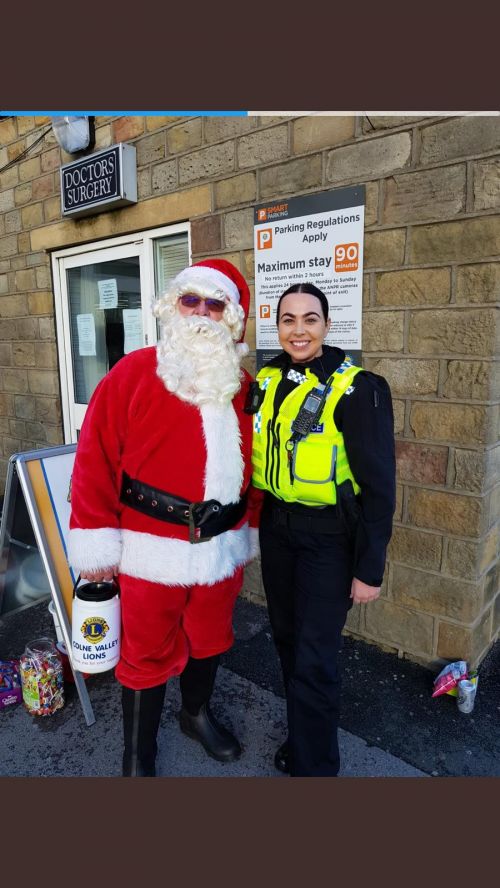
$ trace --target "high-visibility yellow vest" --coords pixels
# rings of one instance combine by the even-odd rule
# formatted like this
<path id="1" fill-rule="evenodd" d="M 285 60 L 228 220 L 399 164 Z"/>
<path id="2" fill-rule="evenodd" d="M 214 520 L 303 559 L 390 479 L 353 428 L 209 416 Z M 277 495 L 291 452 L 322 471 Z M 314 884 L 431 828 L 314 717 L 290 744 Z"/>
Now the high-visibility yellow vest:
<path id="1" fill-rule="evenodd" d="M 349 479 L 352 483 L 355 494 L 360 492 L 349 465 L 342 433 L 337 428 L 334 421 L 334 411 L 339 400 L 350 388 L 356 375 L 363 369 L 345 361 L 334 374 L 319 423 L 307 436 L 298 441 L 292 451 L 288 452 L 286 446 L 292 435 L 292 425 L 307 394 L 320 383 L 318 379 L 307 367 L 300 383 L 282 402 L 275 417 L 274 412 L 274 402 L 276 391 L 282 377 L 282 372 L 280 368 L 265 367 L 258 373 L 257 380 L 261 389 L 265 390 L 264 400 L 259 410 L 254 416 L 252 460 L 254 486 L 268 491 L 285 502 L 298 502 L 313 506 L 336 504 L 336 486 Z M 292 366 L 289 372 L 295 373 Z"/>

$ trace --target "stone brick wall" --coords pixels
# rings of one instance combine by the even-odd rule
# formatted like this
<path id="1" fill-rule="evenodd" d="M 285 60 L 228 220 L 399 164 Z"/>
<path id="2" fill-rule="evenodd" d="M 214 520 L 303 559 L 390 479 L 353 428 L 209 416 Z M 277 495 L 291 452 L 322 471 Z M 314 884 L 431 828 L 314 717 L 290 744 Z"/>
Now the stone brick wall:
<path id="1" fill-rule="evenodd" d="M 31 231 L 60 216 L 60 202 L 57 192 L 60 152 L 46 118 L 26 117 L 0 120 L 0 484 L 3 489 L 8 457 L 14 452 L 62 443 L 61 413 L 53 302 L 49 257 L 43 250 L 34 251 L 31 244 Z"/>
<path id="2" fill-rule="evenodd" d="M 364 366 L 387 377 L 394 395 L 398 466 L 398 502 L 382 597 L 378 603 L 351 609 L 348 631 L 427 664 L 462 657 L 477 665 L 498 635 L 500 620 L 498 585 L 499 517 L 499 435 L 498 306 L 500 287 L 500 119 L 496 117 L 266 117 L 256 118 L 101 117 L 96 119 L 96 150 L 124 140 L 137 147 L 139 204 L 81 220 L 61 220 L 58 167 L 72 158 L 58 148 L 46 118 L 0 119 L 0 483 L 11 452 L 61 442 L 62 434 L 49 250 L 190 219 L 194 261 L 210 255 L 224 256 L 238 265 L 253 287 L 253 205 L 260 201 L 362 183 L 367 185 L 363 333 Z M 248 568 L 244 594 L 257 602 L 263 599 L 258 563 Z M 246 337 L 253 352 L 246 362 L 254 370 L 255 311 L 253 305 Z"/>

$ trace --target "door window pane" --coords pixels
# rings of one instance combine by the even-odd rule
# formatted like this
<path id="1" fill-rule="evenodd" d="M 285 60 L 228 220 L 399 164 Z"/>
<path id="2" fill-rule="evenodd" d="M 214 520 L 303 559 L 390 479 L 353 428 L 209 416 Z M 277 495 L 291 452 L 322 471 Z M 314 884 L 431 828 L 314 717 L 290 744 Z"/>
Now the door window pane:
<path id="1" fill-rule="evenodd" d="M 75 402 L 81 404 L 87 404 L 97 384 L 114 365 L 125 354 L 143 346 L 144 342 L 142 322 L 139 257 L 135 256 L 67 269 L 67 278 Z"/>
<path id="2" fill-rule="evenodd" d="M 169 281 L 173 278 L 189 264 L 188 241 L 187 233 L 158 239 L 154 241 L 155 273 L 155 288 L 157 297 L 161 295 L 166 289 Z"/>

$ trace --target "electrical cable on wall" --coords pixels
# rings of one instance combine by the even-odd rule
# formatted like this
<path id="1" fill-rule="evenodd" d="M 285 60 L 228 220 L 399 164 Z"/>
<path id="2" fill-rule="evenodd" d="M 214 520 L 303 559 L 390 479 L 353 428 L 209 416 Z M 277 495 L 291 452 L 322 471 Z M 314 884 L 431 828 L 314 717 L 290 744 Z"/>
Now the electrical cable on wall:
<path id="1" fill-rule="evenodd" d="M 51 123 L 40 136 L 29 146 L 22 152 L 4 166 L 0 168 L 0 173 L 6 170 L 21 160 L 28 155 L 31 150 L 43 140 L 49 131 L 52 127 Z"/>

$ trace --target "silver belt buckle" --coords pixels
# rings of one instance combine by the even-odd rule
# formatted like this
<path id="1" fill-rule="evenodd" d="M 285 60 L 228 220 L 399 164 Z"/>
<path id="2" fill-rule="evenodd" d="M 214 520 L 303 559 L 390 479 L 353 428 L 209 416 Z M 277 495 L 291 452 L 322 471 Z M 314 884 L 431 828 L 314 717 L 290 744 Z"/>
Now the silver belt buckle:
<path id="1" fill-rule="evenodd" d="M 200 543 L 207 542 L 213 538 L 211 537 L 206 537 L 201 540 L 201 528 L 196 527 L 194 523 L 193 509 L 196 503 L 190 503 L 189 508 L 189 540 L 191 544 L 195 544 Z"/>

